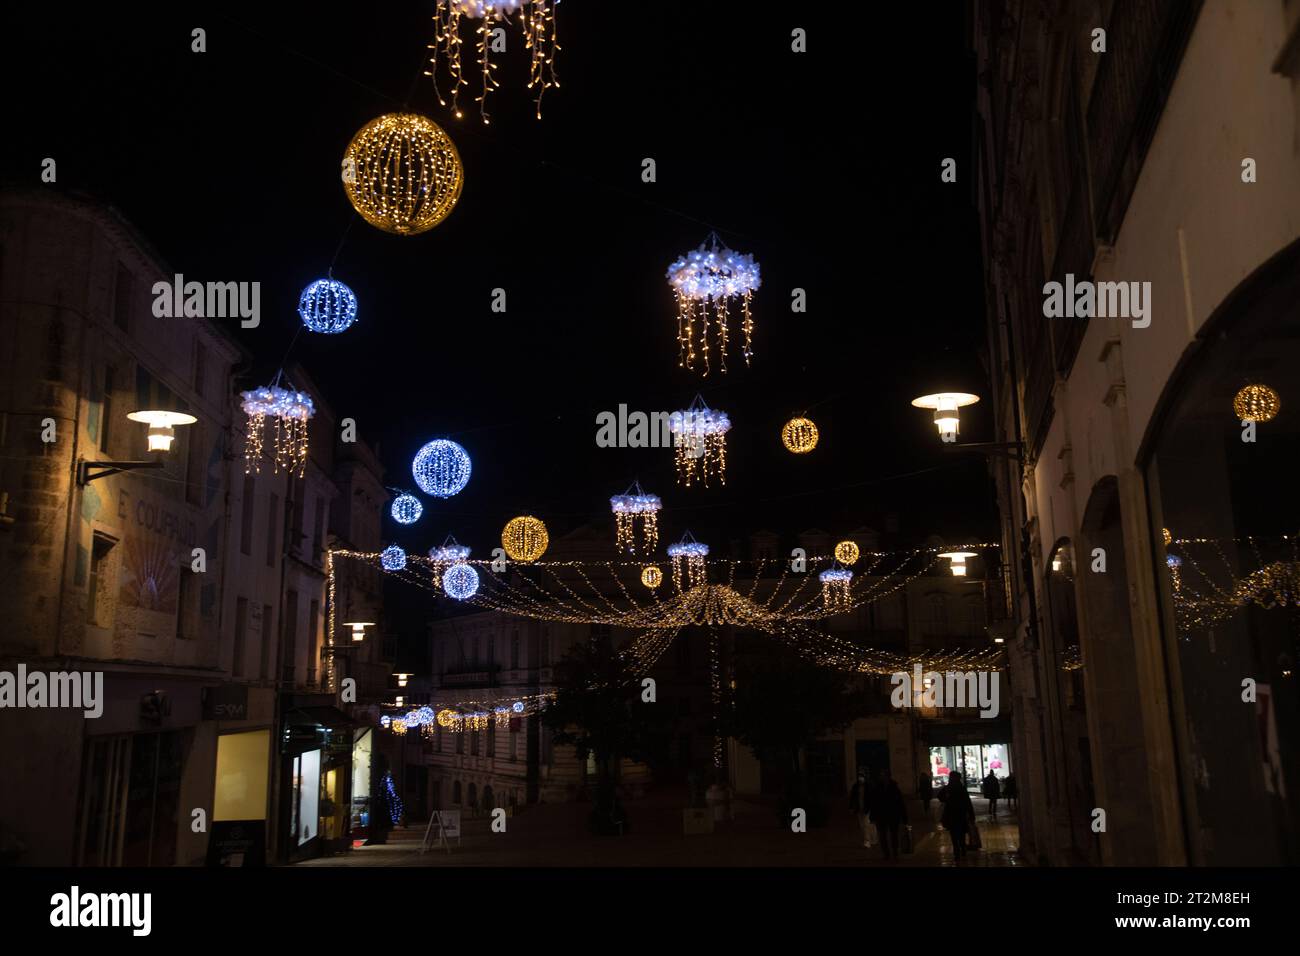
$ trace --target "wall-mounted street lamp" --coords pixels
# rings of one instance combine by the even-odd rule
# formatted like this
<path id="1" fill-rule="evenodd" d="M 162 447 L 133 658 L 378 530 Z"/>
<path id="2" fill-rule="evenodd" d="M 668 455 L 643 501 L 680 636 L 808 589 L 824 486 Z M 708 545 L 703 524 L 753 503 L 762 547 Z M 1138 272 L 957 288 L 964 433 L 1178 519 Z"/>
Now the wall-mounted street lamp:
<path id="1" fill-rule="evenodd" d="M 967 568 L 966 559 L 972 557 L 976 557 L 978 553 L 972 552 L 945 552 L 938 555 L 941 558 L 949 559 L 951 563 L 951 570 L 954 577 L 963 577 L 967 575 Z"/>
<path id="2" fill-rule="evenodd" d="M 355 621 L 351 622 L 341 622 L 347 627 L 352 628 L 352 640 L 355 642 L 360 642 L 364 640 L 365 636 L 365 628 L 369 626 L 375 626 L 375 622 L 365 621 Z"/>
<path id="3" fill-rule="evenodd" d="M 940 392 L 920 396 L 911 402 L 911 406 L 934 410 L 934 421 L 945 449 L 976 451 L 987 454 L 1002 455 L 1019 461 L 1022 456 L 1021 444 L 1016 442 L 955 443 L 960 426 L 959 409 L 977 403 L 980 397 L 971 393 L 959 392 Z"/>
<path id="4" fill-rule="evenodd" d="M 175 426 L 196 423 L 197 417 L 186 413 L 164 410 L 142 410 L 129 413 L 126 418 L 149 425 L 147 437 L 149 452 L 165 453 L 170 451 L 175 435 Z M 141 461 L 79 461 L 77 468 L 77 483 L 83 486 L 96 479 L 119 473 L 134 470 L 163 468 L 164 462 L 160 456 L 152 459 Z"/>
<path id="5" fill-rule="evenodd" d="M 410 677 L 413 676 L 411 673 L 399 672 L 392 675 L 396 679 L 398 688 L 403 688 L 407 686 Z"/>

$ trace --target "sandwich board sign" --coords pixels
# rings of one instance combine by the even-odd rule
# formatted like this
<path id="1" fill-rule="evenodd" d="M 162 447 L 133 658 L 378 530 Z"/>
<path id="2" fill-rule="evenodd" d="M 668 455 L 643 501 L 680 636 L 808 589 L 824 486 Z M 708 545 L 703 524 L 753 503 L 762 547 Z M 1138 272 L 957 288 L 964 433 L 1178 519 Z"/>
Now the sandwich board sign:
<path id="1" fill-rule="evenodd" d="M 444 847 L 450 854 L 450 839 L 454 838 L 459 846 L 461 841 L 461 810 L 433 810 L 419 852 L 422 853 L 434 846 Z"/>

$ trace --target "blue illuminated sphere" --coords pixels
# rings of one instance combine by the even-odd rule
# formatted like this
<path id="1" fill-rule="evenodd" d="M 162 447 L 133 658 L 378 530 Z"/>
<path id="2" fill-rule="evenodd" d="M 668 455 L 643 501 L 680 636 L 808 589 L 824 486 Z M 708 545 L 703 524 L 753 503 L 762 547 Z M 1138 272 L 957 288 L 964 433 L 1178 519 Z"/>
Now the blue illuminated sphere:
<path id="1" fill-rule="evenodd" d="M 358 304 L 355 294 L 344 283 L 331 279 L 320 279 L 311 283 L 301 294 L 298 312 L 305 326 L 311 331 L 326 334 L 336 334 L 344 331 L 356 322 Z"/>
<path id="2" fill-rule="evenodd" d="M 419 499 L 410 494 L 401 494 L 393 500 L 390 510 L 393 519 L 399 523 L 405 525 L 414 524 L 422 515 L 423 507 Z"/>
<path id="3" fill-rule="evenodd" d="M 395 571 L 405 569 L 407 558 L 406 553 L 400 546 L 392 545 L 384 550 L 381 554 L 381 563 L 384 569 L 388 571 Z"/>
<path id="4" fill-rule="evenodd" d="M 465 449 L 454 441 L 439 439 L 430 442 L 423 446 L 414 458 L 412 469 L 414 480 L 425 493 L 440 498 L 448 498 L 460 492 L 468 483 L 471 473 L 471 460 Z"/>
<path id="5" fill-rule="evenodd" d="M 442 580 L 443 589 L 451 597 L 457 600 L 465 600 L 473 596 L 477 591 L 479 584 L 479 578 L 477 572 L 468 564 L 459 563 L 451 566 L 444 574 Z"/>
<path id="6" fill-rule="evenodd" d="M 515 713 L 522 713 L 525 709 L 524 705 L 522 701 L 517 701 L 511 706 Z"/>

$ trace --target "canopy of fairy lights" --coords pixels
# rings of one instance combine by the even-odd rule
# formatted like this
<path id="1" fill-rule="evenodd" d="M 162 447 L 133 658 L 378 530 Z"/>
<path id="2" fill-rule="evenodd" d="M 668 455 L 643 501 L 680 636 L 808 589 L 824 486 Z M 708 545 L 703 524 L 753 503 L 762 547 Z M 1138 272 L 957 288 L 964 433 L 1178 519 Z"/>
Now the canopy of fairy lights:
<path id="1" fill-rule="evenodd" d="M 362 127 L 350 142 L 343 159 L 343 183 L 349 201 L 366 222 L 386 232 L 407 236 L 419 234 L 434 228 L 448 216 L 458 201 L 463 186 L 464 174 L 460 158 L 453 142 L 437 124 L 418 114 L 394 113 L 381 116 Z"/>
<path id="2" fill-rule="evenodd" d="M 471 476 L 472 466 L 470 457 L 464 448 L 456 442 L 445 439 L 438 439 L 425 444 L 419 451 L 412 462 L 412 473 L 415 481 L 422 491 L 437 498 L 449 498 L 463 490 Z"/>
<path id="3" fill-rule="evenodd" d="M 299 477 L 303 476 L 308 455 L 308 422 L 315 412 L 313 401 L 305 392 L 279 387 L 278 383 L 241 393 L 242 407 L 247 416 L 245 436 L 245 473 L 260 473 L 263 457 L 270 452 L 274 473 L 286 471 Z M 269 449 L 267 431 L 272 431 Z"/>
<path id="4" fill-rule="evenodd" d="M 751 361 L 754 324 L 751 311 L 752 295 L 760 287 L 760 271 L 752 256 L 739 254 L 721 245 L 715 233 L 708 243 L 674 261 L 668 269 L 667 278 L 677 300 L 679 357 L 679 366 L 689 370 L 699 368 L 706 376 L 711 369 L 711 354 L 716 353 L 721 372 L 727 372 L 726 355 L 729 344 L 731 310 L 738 307 L 741 319 L 742 353 L 747 366 Z"/>
<path id="5" fill-rule="evenodd" d="M 541 118 L 541 98 L 547 89 L 560 86 L 555 74 L 555 55 L 559 48 L 554 14 L 559 0 L 435 0 L 434 23 L 434 43 L 427 45 L 430 51 L 429 68 L 424 74 L 432 77 L 435 91 L 441 105 L 450 106 L 458 120 L 462 115 L 458 101 L 461 88 L 469 85 L 462 61 L 462 48 L 471 41 L 477 54 L 480 92 L 477 98 L 483 123 L 489 123 L 486 102 L 488 94 L 500 86 L 492 71 L 498 65 L 491 60 L 491 54 L 505 50 L 504 26 L 517 12 L 525 48 L 530 56 L 528 89 L 534 92 L 537 118 Z M 451 86 L 445 98 L 439 84 L 440 64 L 444 65 Z M 461 26 L 467 21 L 472 25 L 473 40 L 466 40 Z"/>
<path id="6" fill-rule="evenodd" d="M 648 553 L 657 546 L 658 536 L 657 516 L 663 505 L 658 496 L 645 493 L 637 481 L 622 494 L 610 497 L 611 509 L 616 521 L 616 544 L 619 550 L 634 554 L 637 549 L 637 525 L 640 524 L 642 548 Z"/>
<path id="7" fill-rule="evenodd" d="M 317 279 L 306 287 L 300 297 L 298 313 L 305 327 L 311 331 L 323 334 L 338 334 L 351 327 L 356 322 L 358 305 L 356 296 L 347 285 L 331 278 Z"/>
<path id="8" fill-rule="evenodd" d="M 711 476 L 725 485 L 726 469 L 726 435 L 732 426 L 727 413 L 708 408 L 701 396 L 697 396 L 690 408 L 672 413 L 669 419 L 669 431 L 673 435 L 674 455 L 678 483 L 689 486 L 697 482 L 707 487 Z"/>

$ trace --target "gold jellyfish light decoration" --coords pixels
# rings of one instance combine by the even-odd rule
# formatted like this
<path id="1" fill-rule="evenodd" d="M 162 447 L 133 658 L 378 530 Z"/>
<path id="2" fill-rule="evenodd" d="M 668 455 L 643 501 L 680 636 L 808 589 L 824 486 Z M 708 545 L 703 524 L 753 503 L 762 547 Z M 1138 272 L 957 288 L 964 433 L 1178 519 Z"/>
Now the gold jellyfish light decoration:
<path id="1" fill-rule="evenodd" d="M 371 225 L 386 232 L 407 236 L 416 235 L 434 228 L 448 216 L 460 197 L 464 179 L 463 167 L 454 143 L 438 125 L 417 113 L 384 114 L 362 127 L 351 140 L 344 155 L 342 174 L 345 191 L 355 210 Z"/>
<path id="2" fill-rule="evenodd" d="M 555 12 L 559 0 L 436 0 L 434 14 L 434 42 L 430 45 L 429 69 L 424 74 L 432 78 L 435 92 L 442 106 L 449 106 L 458 120 L 463 116 L 459 106 L 460 89 L 469 85 L 462 59 L 462 48 L 468 43 L 462 36 L 462 26 L 467 21 L 473 23 L 473 40 L 480 77 L 480 94 L 476 97 L 484 125 L 490 122 L 486 108 L 487 96 L 500 86 L 492 71 L 499 65 L 491 60 L 491 55 L 506 50 L 506 26 L 517 13 L 526 49 L 530 57 L 528 89 L 535 92 L 536 115 L 540 120 L 542 96 L 547 89 L 560 87 L 555 72 L 555 53 L 561 49 L 557 41 Z M 439 62 L 444 63 L 451 89 L 445 98 L 439 84 Z"/>
<path id="3" fill-rule="evenodd" d="M 547 530 L 543 522 L 535 517 L 525 515 L 511 519 L 505 526 L 502 536 L 502 544 L 508 556 L 513 560 L 521 562 L 531 562 L 540 558 L 547 548 L 549 541 Z"/>

